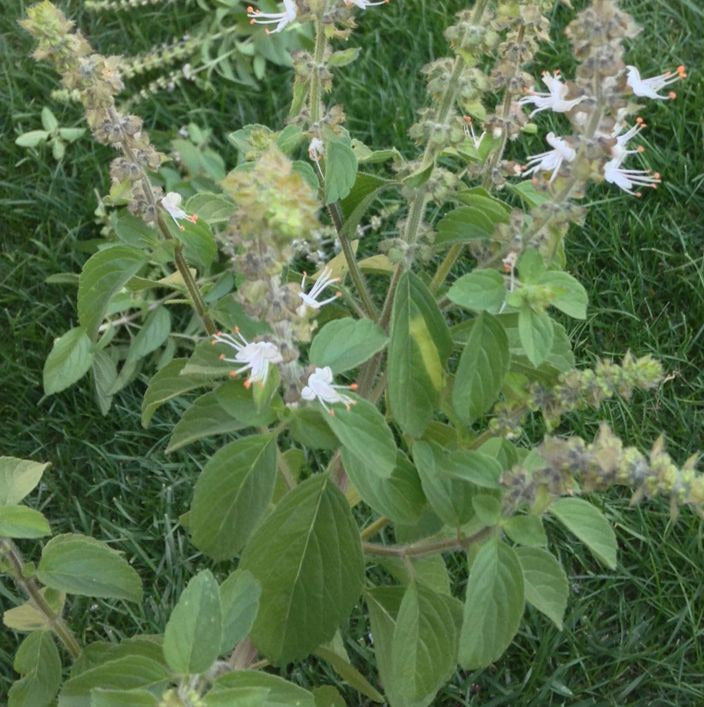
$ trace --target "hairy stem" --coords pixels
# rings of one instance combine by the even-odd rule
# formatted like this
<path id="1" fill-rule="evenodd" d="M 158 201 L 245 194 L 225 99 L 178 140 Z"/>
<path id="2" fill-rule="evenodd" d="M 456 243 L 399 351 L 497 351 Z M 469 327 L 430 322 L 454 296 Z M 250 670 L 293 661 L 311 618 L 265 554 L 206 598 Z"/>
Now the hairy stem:
<path id="1" fill-rule="evenodd" d="M 385 516 L 381 516 L 364 528 L 361 532 L 361 539 L 364 541 L 373 536 L 385 527 L 391 522 L 391 519 Z"/>
<path id="2" fill-rule="evenodd" d="M 25 575 L 24 563 L 21 554 L 13 542 L 9 539 L 4 538 L 0 540 L 0 551 L 8 558 L 10 567 L 10 574 L 15 582 L 19 585 L 35 606 L 45 617 L 51 629 L 59 639 L 74 660 L 81 654 L 81 647 L 74 633 L 61 616 L 52 609 L 42 594 L 39 586 L 34 578 Z"/>
<path id="3" fill-rule="evenodd" d="M 464 537 L 460 534 L 456 537 L 438 541 L 398 545 L 386 545 L 366 542 L 362 543 L 364 553 L 369 555 L 399 557 L 421 557 L 450 551 L 463 550 L 474 544 L 481 542 L 489 537 L 495 532 L 495 528 L 487 527 L 468 537 Z"/>

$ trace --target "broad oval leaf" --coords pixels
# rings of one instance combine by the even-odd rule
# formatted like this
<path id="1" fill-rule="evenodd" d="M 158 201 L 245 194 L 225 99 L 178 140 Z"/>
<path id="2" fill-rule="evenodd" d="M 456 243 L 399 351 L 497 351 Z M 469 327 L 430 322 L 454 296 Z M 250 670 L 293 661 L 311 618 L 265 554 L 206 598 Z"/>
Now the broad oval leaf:
<path id="1" fill-rule="evenodd" d="M 437 224 L 438 234 L 434 245 L 439 246 L 455 242 L 467 242 L 473 240 L 489 238 L 494 228 L 492 221 L 481 209 L 471 206 L 464 206 L 453 210 L 444 216 Z"/>
<path id="2" fill-rule="evenodd" d="M 367 461 L 342 448 L 342 460 L 347 475 L 362 499 L 376 512 L 389 517 L 395 522 L 408 525 L 416 523 L 426 502 L 417 471 L 404 455 L 399 453 L 396 466 L 388 478 L 380 478 L 373 468 L 370 468 Z"/>
<path id="3" fill-rule="evenodd" d="M 220 649 L 221 654 L 228 652 L 248 634 L 253 624 L 258 610 L 261 591 L 261 587 L 259 583 L 250 572 L 238 569 L 231 573 L 220 586 L 220 601 L 222 613 L 222 639 Z"/>
<path id="4" fill-rule="evenodd" d="M 345 198 L 350 192 L 355 182 L 357 170 L 357 158 L 349 143 L 349 139 L 338 137 L 332 137 L 325 140 L 325 174 L 324 193 L 325 203 L 329 204 Z"/>
<path id="5" fill-rule="evenodd" d="M 413 456 L 421 481 L 423 491 L 432 509 L 443 522 L 451 527 L 458 527 L 469 521 L 474 514 L 473 500 L 476 490 L 473 484 L 455 478 L 446 471 L 449 464 L 445 450 L 437 444 L 421 441 L 413 443 Z"/>
<path id="6" fill-rule="evenodd" d="M 346 499 L 325 473 L 311 477 L 290 491 L 253 534 L 242 555 L 240 568 L 250 571 L 262 586 L 260 609 L 251 634 L 254 643 L 267 658 L 279 665 L 304 657 L 322 643 L 330 640 L 341 623 L 347 619 L 361 592 L 364 566 L 359 532 Z"/>
<path id="7" fill-rule="evenodd" d="M 537 280 L 540 284 L 545 285 L 550 289 L 553 295 L 550 304 L 571 317 L 578 319 L 586 319 L 588 296 L 585 288 L 572 276 L 565 272 L 559 271 L 547 271 Z"/>
<path id="8" fill-rule="evenodd" d="M 210 570 L 203 570 L 188 582 L 170 616 L 165 628 L 163 648 L 164 657 L 170 668 L 180 674 L 194 674 L 206 671 L 219 656 L 222 637 L 222 616 L 218 583 Z"/>
<path id="9" fill-rule="evenodd" d="M 19 504 L 37 485 L 45 471 L 51 463 L 42 463 L 6 456 L 0 456 L 0 506 Z"/>
<path id="10" fill-rule="evenodd" d="M 356 367 L 384 348 L 388 340 L 382 329 L 373 322 L 367 319 L 358 320 L 348 317 L 332 320 L 324 325 L 314 338 L 309 353 L 309 359 L 311 363 L 321 367 L 329 366 L 335 375 Z"/>
<path id="11" fill-rule="evenodd" d="M 391 324 L 391 335 L 388 352 L 388 385 L 390 405 L 396 420 L 404 432 L 414 437 L 420 437 L 430 421 L 437 406 L 445 380 L 444 365 L 451 351 L 452 343 L 445 321 L 433 297 L 420 279 L 411 272 L 405 272 L 399 281 L 394 300 Z"/>
<path id="12" fill-rule="evenodd" d="M 223 223 L 227 222 L 236 209 L 235 204 L 221 194 L 205 192 L 200 192 L 189 198 L 186 203 L 185 207 L 187 212 L 196 214 L 199 218 L 209 224 Z"/>
<path id="13" fill-rule="evenodd" d="M 136 571 L 124 560 L 120 554 L 102 542 L 84 535 L 70 533 L 54 537 L 44 546 L 36 574 L 38 579 L 46 586 L 68 593 L 86 596 L 116 598 L 136 602 L 141 602 L 142 590 L 141 581 Z"/>
<path id="14" fill-rule="evenodd" d="M 196 483 L 191 507 L 190 526 L 194 546 L 214 559 L 223 560 L 232 557 L 243 548 L 251 533 L 263 516 L 272 497 L 276 478 L 276 443 L 270 434 L 242 438 L 227 445 L 213 455 L 203 469 Z"/>
<path id="15" fill-rule="evenodd" d="M 263 688 L 267 690 L 265 707 L 316 707 L 315 701 L 311 693 L 295 684 L 275 675 L 261 671 L 249 670 L 239 670 L 225 674 L 217 678 L 207 697 L 216 696 L 232 689 L 257 688 Z"/>
<path id="16" fill-rule="evenodd" d="M 597 559 L 611 569 L 615 569 L 617 560 L 617 543 L 615 534 L 610 524 L 600 510 L 586 500 L 578 498 L 559 498 L 550 505 L 549 512 L 553 515 L 571 532 L 586 545 Z"/>
<path id="17" fill-rule="evenodd" d="M 457 279 L 448 290 L 447 297 L 453 302 L 467 309 L 479 312 L 486 311 L 493 313 L 498 312 L 505 299 L 506 289 L 502 275 L 497 270 L 483 269 L 477 269 Z"/>
<path id="18" fill-rule="evenodd" d="M 120 245 L 115 245 L 99 251 L 86 261 L 80 274 L 77 301 L 78 316 L 81 325 L 90 339 L 95 339 L 111 298 L 142 268 L 146 261 L 145 256 L 138 250 Z"/>
<path id="19" fill-rule="evenodd" d="M 518 330 L 521 345 L 528 359 L 534 366 L 538 366 L 547 358 L 551 351 L 554 338 L 554 328 L 552 319 L 543 311 L 537 312 L 526 305 L 520 309 L 518 317 Z"/>
<path id="20" fill-rule="evenodd" d="M 493 537 L 480 548 L 471 566 L 467 587 L 459 649 L 459 663 L 466 669 L 472 670 L 487 666 L 499 658 L 509 645 L 517 631 L 524 609 L 524 582 L 522 569 L 514 551 L 504 543 Z"/>
<path id="21" fill-rule="evenodd" d="M 563 627 L 562 623 L 569 592 L 568 580 L 564 570 L 558 560 L 547 550 L 531 547 L 519 547 L 514 550 L 522 568 L 524 579 L 526 600 L 538 610 L 554 622 L 560 631 Z"/>
<path id="22" fill-rule="evenodd" d="M 471 330 L 461 357 L 455 377 L 452 392 L 452 402 L 456 413 L 465 424 L 470 424 L 494 405 L 509 367 L 510 356 L 507 336 L 501 324 L 488 313 L 482 312 L 477 318 Z"/>
<path id="23" fill-rule="evenodd" d="M 0 507 L 0 537 L 15 538 L 37 538 L 52 534 L 48 521 L 42 513 L 34 509 L 21 505 L 8 506 Z"/>
<path id="24" fill-rule="evenodd" d="M 82 327 L 75 327 L 64 334 L 54 342 L 52 349 L 45 362 L 43 370 L 43 385 L 45 394 L 50 395 L 62 391 L 80 379 L 90 370 L 94 358 L 93 344 Z"/>
<path id="25" fill-rule="evenodd" d="M 45 707 L 53 703 L 54 698 L 61 684 L 61 664 L 60 657 L 51 632 L 42 630 L 31 633 L 21 643 L 14 658 L 13 667 L 22 677 L 14 683 L 7 694 L 8 702 L 8 707 Z"/>
<path id="26" fill-rule="evenodd" d="M 171 315 L 166 307 L 160 306 L 153 310 L 147 317 L 142 327 L 132 342 L 129 349 L 125 365 L 126 365 L 146 356 L 160 347 L 167 339 L 171 330 Z"/>
<path id="27" fill-rule="evenodd" d="M 438 689 L 452 674 L 457 660 L 458 634 L 456 619 L 461 610 L 459 602 L 448 595 L 436 593 L 424 586 L 411 581 L 405 593 L 397 614 L 391 642 L 391 663 L 390 690 L 401 704 L 411 704 L 434 696 Z"/>
<path id="28" fill-rule="evenodd" d="M 393 435 L 383 416 L 376 407 L 364 399 L 355 397 L 356 402 L 347 409 L 342 406 L 336 406 L 333 414 L 325 415 L 324 418 L 343 446 L 354 455 L 366 460 L 369 466 L 380 478 L 388 478 L 392 473 L 396 465 L 397 449 Z"/>

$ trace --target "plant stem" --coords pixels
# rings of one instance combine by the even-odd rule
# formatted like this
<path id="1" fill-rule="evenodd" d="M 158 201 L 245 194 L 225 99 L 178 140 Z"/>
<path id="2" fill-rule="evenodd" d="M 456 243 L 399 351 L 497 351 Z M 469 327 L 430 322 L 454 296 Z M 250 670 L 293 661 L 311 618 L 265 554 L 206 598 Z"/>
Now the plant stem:
<path id="1" fill-rule="evenodd" d="M 439 541 L 399 545 L 387 545 L 363 542 L 362 546 L 364 553 L 370 555 L 400 557 L 421 557 L 449 551 L 464 550 L 470 546 L 486 539 L 496 531 L 494 527 L 487 527 L 468 537 L 459 536 Z"/>
<path id="2" fill-rule="evenodd" d="M 9 539 L 3 538 L 0 542 L 0 548 L 9 560 L 10 568 L 10 574 L 15 582 L 20 586 L 35 606 L 45 617 L 51 629 L 59 639 L 74 660 L 81 654 L 81 647 L 75 635 L 62 617 L 55 613 L 43 596 L 37 583 L 33 577 L 27 577 L 24 572 L 24 564 L 21 554 L 13 542 Z"/>
<path id="3" fill-rule="evenodd" d="M 391 519 L 385 516 L 381 516 L 364 528 L 361 532 L 361 538 L 363 541 L 373 536 L 382 529 L 388 525 L 391 521 Z"/>

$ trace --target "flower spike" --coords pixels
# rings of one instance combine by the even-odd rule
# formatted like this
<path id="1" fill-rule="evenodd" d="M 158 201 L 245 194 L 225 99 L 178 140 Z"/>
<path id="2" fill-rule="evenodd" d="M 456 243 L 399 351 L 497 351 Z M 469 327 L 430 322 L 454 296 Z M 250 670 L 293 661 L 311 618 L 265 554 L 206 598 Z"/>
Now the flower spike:
<path id="1" fill-rule="evenodd" d="M 658 94 L 659 90 L 679 80 L 687 77 L 686 71 L 684 65 L 678 66 L 675 72 L 666 72 L 660 75 L 646 79 L 642 79 L 639 70 L 634 66 L 630 65 L 626 67 L 627 69 L 627 84 L 636 96 L 662 100 L 675 98 L 676 94 L 672 91 L 665 95 Z"/>
<path id="2" fill-rule="evenodd" d="M 198 219 L 197 214 L 189 214 L 181 208 L 182 198 L 181 194 L 174 192 L 168 192 L 161 200 L 161 204 L 173 219 L 180 231 L 185 229 L 179 222 L 181 220 L 187 220 L 192 223 L 196 223 Z"/>
<path id="3" fill-rule="evenodd" d="M 634 191 L 634 187 L 643 186 L 645 187 L 656 188 L 661 181 L 661 177 L 659 173 L 648 170 L 637 170 L 623 169 L 621 165 L 627 155 L 627 152 L 618 157 L 614 158 L 605 164 L 604 169 L 604 179 L 609 183 L 614 184 L 627 193 L 639 197 L 641 196 L 641 192 Z"/>
<path id="4" fill-rule="evenodd" d="M 565 139 L 555 136 L 554 132 L 549 132 L 546 137 L 546 141 L 555 149 L 549 151 L 543 152 L 529 158 L 525 169 L 522 175 L 528 175 L 540 171 L 553 171 L 548 183 L 552 183 L 557 177 L 563 162 L 570 162 L 574 160 L 577 152 L 567 143 Z"/>
<path id="5" fill-rule="evenodd" d="M 320 368 L 316 367 L 315 371 L 309 375 L 307 384 L 301 392 L 301 396 L 304 400 L 313 401 L 317 399 L 328 414 L 334 415 L 334 411 L 328 407 L 328 404 L 343 403 L 348 410 L 356 401 L 346 394 L 337 392 L 342 389 L 357 390 L 357 384 L 352 384 L 348 386 L 333 384 L 333 375 L 330 367 Z"/>
<path id="6" fill-rule="evenodd" d="M 338 291 L 332 296 L 322 301 L 318 301 L 318 297 L 326 287 L 339 281 L 341 279 L 331 277 L 332 271 L 329 267 L 325 267 L 316 280 L 309 292 L 305 294 L 305 283 L 308 275 L 304 273 L 301 283 L 301 288 L 303 291 L 299 293 L 299 297 L 303 300 L 302 308 L 307 307 L 316 310 L 333 301 L 342 294 Z"/>
<path id="7" fill-rule="evenodd" d="M 273 343 L 264 341 L 256 342 L 248 342 L 236 327 L 233 331 L 234 335 L 219 331 L 215 333 L 210 343 L 215 344 L 221 343 L 235 350 L 235 358 L 227 358 L 225 354 L 218 356 L 221 361 L 238 364 L 244 364 L 240 368 L 230 371 L 230 376 L 234 378 L 246 371 L 250 371 L 250 375 L 243 385 L 248 388 L 253 383 L 264 383 L 268 375 L 269 364 L 281 363 L 283 359 L 279 350 Z"/>
<path id="8" fill-rule="evenodd" d="M 247 8 L 248 17 L 250 18 L 250 24 L 277 24 L 276 29 L 272 30 L 266 29 L 265 31 L 270 34 L 280 32 L 297 19 L 297 8 L 295 0 L 283 0 L 284 6 L 284 11 L 280 13 L 266 13 L 251 6 Z"/>

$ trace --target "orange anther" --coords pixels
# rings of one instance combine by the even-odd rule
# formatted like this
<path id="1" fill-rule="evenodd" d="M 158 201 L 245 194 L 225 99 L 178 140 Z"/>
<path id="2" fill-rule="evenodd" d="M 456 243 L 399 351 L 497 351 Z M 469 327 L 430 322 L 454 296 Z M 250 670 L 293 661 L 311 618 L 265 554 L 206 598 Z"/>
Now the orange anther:
<path id="1" fill-rule="evenodd" d="M 233 370 L 228 372 L 228 374 L 230 378 L 236 379 L 238 376 L 237 372 Z"/>
<path id="2" fill-rule="evenodd" d="M 358 389 L 358 385 L 357 383 L 353 383 L 349 386 L 350 390 L 356 391 Z"/>
<path id="3" fill-rule="evenodd" d="M 225 360 L 225 354 L 223 353 L 218 356 L 218 359 L 222 361 Z"/>
<path id="4" fill-rule="evenodd" d="M 248 389 L 250 388 L 252 384 L 250 379 L 246 379 L 243 384 L 246 389 Z"/>
<path id="5" fill-rule="evenodd" d="M 687 76 L 686 69 L 685 65 L 679 65 L 676 70 L 677 73 L 680 78 L 686 78 Z"/>
<path id="6" fill-rule="evenodd" d="M 677 93 L 673 91 L 671 91 L 668 93 L 668 97 L 672 100 L 676 98 L 677 97 Z"/>

